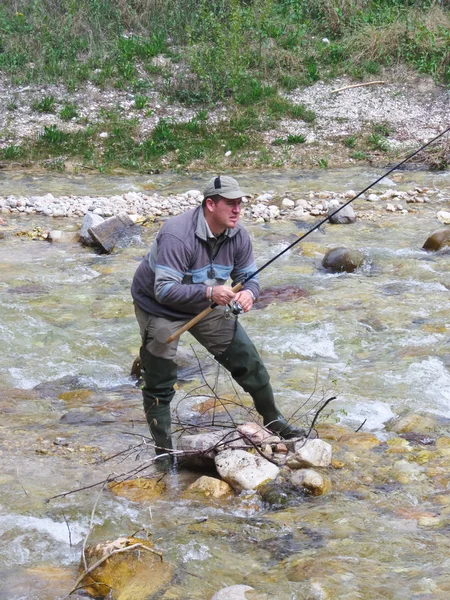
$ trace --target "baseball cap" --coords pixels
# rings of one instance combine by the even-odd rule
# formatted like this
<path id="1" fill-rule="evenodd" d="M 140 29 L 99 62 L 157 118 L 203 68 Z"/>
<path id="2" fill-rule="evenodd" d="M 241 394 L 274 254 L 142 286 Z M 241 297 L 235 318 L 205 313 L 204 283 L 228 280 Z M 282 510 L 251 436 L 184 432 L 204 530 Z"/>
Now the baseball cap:
<path id="1" fill-rule="evenodd" d="M 250 195 L 241 190 L 237 181 L 232 176 L 219 176 L 212 178 L 208 183 L 203 193 L 205 199 L 212 196 L 219 195 L 227 199 L 236 199 Z"/>

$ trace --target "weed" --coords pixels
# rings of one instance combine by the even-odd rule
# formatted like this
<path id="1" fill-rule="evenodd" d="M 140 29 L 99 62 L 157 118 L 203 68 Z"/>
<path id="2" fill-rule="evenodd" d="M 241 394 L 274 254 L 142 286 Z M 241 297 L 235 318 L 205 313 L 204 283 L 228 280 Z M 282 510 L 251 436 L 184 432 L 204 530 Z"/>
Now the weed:
<path id="1" fill-rule="evenodd" d="M 144 109 L 148 102 L 148 97 L 144 95 L 142 95 L 136 94 L 135 97 L 134 101 L 134 105 L 135 109 L 139 110 Z"/>
<path id="2" fill-rule="evenodd" d="M 277 138 L 273 140 L 272 145 L 282 146 L 283 145 L 290 145 L 301 144 L 305 143 L 306 139 L 307 138 L 303 135 L 288 135 L 287 138 Z"/>
<path id="3" fill-rule="evenodd" d="M 350 158 L 354 159 L 355 160 L 367 160 L 369 159 L 369 155 L 366 153 L 362 151 L 355 151 L 350 154 Z"/>
<path id="4" fill-rule="evenodd" d="M 377 133 L 372 133 L 368 138 L 368 140 L 367 140 L 369 144 L 373 149 L 378 150 L 385 152 L 389 150 L 389 144 L 384 136 L 381 135 Z"/>
<path id="5" fill-rule="evenodd" d="M 17 100 L 11 100 L 13 101 L 8 102 L 7 107 L 8 110 L 12 112 L 18 109 L 18 105 L 16 101 Z"/>
<path id="6" fill-rule="evenodd" d="M 13 160 L 19 158 L 24 155 L 23 149 L 21 146 L 15 145 L 11 145 L 6 147 L 2 150 L 2 155 L 3 159 L 8 160 Z"/>
<path id="7" fill-rule="evenodd" d="M 354 136 L 349 136 L 343 140 L 344 145 L 349 148 L 354 148 L 356 143 L 356 137 Z"/>
<path id="8" fill-rule="evenodd" d="M 318 164 L 319 168 L 324 169 L 328 168 L 328 160 L 324 158 L 322 158 L 318 160 Z"/>
<path id="9" fill-rule="evenodd" d="M 59 114 L 60 118 L 63 120 L 67 121 L 76 118 L 78 115 L 78 111 L 76 105 L 71 103 L 66 103 L 61 110 Z"/>
<path id="10" fill-rule="evenodd" d="M 45 113 L 51 113 L 55 112 L 55 105 L 56 99 L 52 96 L 46 96 L 41 99 L 32 101 L 31 107 L 38 112 Z"/>

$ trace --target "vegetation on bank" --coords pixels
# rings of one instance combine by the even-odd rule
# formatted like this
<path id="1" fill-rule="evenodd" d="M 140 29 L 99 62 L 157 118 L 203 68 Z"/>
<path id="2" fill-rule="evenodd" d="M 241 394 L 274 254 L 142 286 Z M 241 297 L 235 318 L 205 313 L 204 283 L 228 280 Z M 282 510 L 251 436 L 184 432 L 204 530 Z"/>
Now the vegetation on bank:
<path id="1" fill-rule="evenodd" d="M 277 119 L 286 118 L 314 123 L 314 112 L 285 100 L 285 92 L 346 73 L 358 81 L 378 76 L 382 68 L 403 63 L 446 84 L 450 83 L 450 11 L 445 1 L 415 0 L 87 0 L 34 1 L 4 0 L 0 6 L 0 70 L 16 86 L 64 83 L 69 97 L 65 103 L 48 94 L 33 104 L 33 111 L 58 114 L 61 120 L 84 125 L 73 134 L 58 126 L 45 127 L 38 139 L 0 149 L 2 160 L 46 161 L 47 166 L 61 169 L 70 157 L 91 168 L 117 167 L 145 171 L 192 164 L 195 160 L 213 166 L 226 150 L 248 154 L 260 149 L 262 133 L 276 126 Z M 133 115 L 118 109 L 103 112 L 95 122 L 83 122 L 69 94 L 89 81 L 101 88 L 114 87 L 134 94 Z M 163 119 L 145 138 L 139 135 L 139 115 L 151 114 L 149 95 L 156 91 L 168 102 L 176 102 L 195 109 L 196 115 L 185 124 Z M 367 160 L 373 152 L 389 152 L 388 129 L 381 124 L 374 124 L 374 129 L 362 140 L 348 138 L 343 142 L 354 160 Z M 294 135 L 274 140 L 275 146 L 287 147 L 305 142 L 304 136 Z M 207 115 L 223 102 L 229 108 L 223 120 L 213 123 Z M 7 106 L 12 116 L 21 98 Z M 258 153 L 262 162 L 271 158 Z"/>

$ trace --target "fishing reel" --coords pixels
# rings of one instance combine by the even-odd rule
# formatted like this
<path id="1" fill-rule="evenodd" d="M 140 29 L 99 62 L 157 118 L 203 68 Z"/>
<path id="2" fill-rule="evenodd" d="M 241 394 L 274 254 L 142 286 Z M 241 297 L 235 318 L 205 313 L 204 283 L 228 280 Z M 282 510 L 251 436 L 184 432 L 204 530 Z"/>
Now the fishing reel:
<path id="1" fill-rule="evenodd" d="M 231 318 L 231 314 L 236 316 L 244 312 L 242 305 L 238 302 L 231 300 L 229 304 L 225 306 L 225 318 Z"/>

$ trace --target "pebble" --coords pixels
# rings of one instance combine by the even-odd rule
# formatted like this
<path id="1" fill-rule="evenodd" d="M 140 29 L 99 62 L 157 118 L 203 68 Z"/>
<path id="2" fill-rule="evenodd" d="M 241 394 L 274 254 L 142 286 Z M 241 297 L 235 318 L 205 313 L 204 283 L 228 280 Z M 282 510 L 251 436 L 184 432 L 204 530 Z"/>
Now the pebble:
<path id="1" fill-rule="evenodd" d="M 82 216 L 89 212 L 107 218 L 124 212 L 131 214 L 155 217 L 165 217 L 178 214 L 201 204 L 203 197 L 199 190 L 191 189 L 183 193 L 166 197 L 154 193 L 150 195 L 144 192 L 127 192 L 121 195 L 91 197 L 93 196 L 65 196 L 57 197 L 49 193 L 42 196 L 32 196 L 28 198 L 21 196 L 15 197 L 11 195 L 0 197 L 0 213 L 40 214 L 55 218 Z M 338 206 L 356 194 L 352 189 L 341 193 L 326 191 L 311 191 L 305 194 L 310 198 L 293 200 L 283 195 L 278 196 L 273 191 L 257 195 L 243 203 L 242 212 L 245 217 L 259 223 L 269 222 L 283 218 L 297 219 L 310 215 L 318 218 L 327 214 L 329 206 Z M 386 190 L 381 197 L 370 193 L 366 201 L 372 202 L 394 198 L 401 199 L 408 203 L 418 203 L 431 202 L 425 193 L 430 194 L 430 190 L 421 188 L 404 192 L 393 190 Z M 402 203 L 394 204 L 388 201 L 384 207 L 378 204 L 377 208 L 382 211 L 409 214 Z M 445 217 L 446 223 L 448 213 L 442 212 L 437 214 Z M 443 199 L 438 193 L 436 197 L 438 202 Z M 358 198 L 359 207 L 365 200 Z"/>

